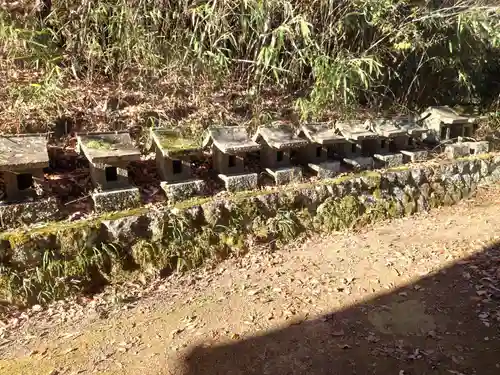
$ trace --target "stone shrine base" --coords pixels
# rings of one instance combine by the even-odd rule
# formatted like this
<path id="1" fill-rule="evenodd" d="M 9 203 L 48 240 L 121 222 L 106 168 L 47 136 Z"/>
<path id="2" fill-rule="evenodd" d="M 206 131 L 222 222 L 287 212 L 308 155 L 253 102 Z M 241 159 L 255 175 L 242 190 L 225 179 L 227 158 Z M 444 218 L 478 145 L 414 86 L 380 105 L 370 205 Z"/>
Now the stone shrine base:
<path id="1" fill-rule="evenodd" d="M 445 153 L 447 157 L 451 159 L 455 158 L 488 153 L 489 149 L 489 142 L 485 141 L 481 141 L 477 142 L 461 142 L 447 145 L 445 148 Z"/>
<path id="2" fill-rule="evenodd" d="M 225 189 L 230 192 L 242 191 L 249 190 L 253 190 L 258 188 L 258 173 L 249 173 L 247 174 L 228 175 L 222 174 L 218 174 L 219 178 L 223 181 L 225 185 Z"/>
<path id="3" fill-rule="evenodd" d="M 52 197 L 48 198 L 16 203 L 0 203 L 0 227 L 7 227 L 22 224 L 31 224 L 37 222 L 56 220 L 60 218 L 61 214 L 57 199 Z"/>
<path id="4" fill-rule="evenodd" d="M 295 181 L 300 181 L 302 178 L 302 169 L 299 167 L 291 167 L 287 168 L 282 168 L 276 169 L 266 168 L 265 170 L 275 181 L 276 185 L 281 185 L 289 183 Z"/>
<path id="5" fill-rule="evenodd" d="M 92 198 L 94 203 L 94 207 L 97 212 L 117 211 L 140 207 L 141 203 L 139 189 L 135 187 L 128 188 L 124 188 L 93 193 Z"/>
<path id="6" fill-rule="evenodd" d="M 204 195 L 206 187 L 205 181 L 197 179 L 198 180 L 190 180 L 181 182 L 173 183 L 166 182 L 164 181 L 160 183 L 161 187 L 164 191 L 169 201 L 176 202 L 184 200 L 194 196 L 200 195 Z"/>
<path id="7" fill-rule="evenodd" d="M 404 163 L 413 162 L 419 162 L 426 161 L 428 158 L 428 151 L 424 150 L 414 150 L 410 151 L 406 150 L 404 150 L 400 151 L 403 156 L 403 159 Z"/>
<path id="8" fill-rule="evenodd" d="M 394 153 L 396 154 L 375 154 L 374 157 L 375 161 L 382 167 L 386 168 L 390 168 L 399 166 L 403 164 L 403 154 L 399 153 Z"/>
<path id="9" fill-rule="evenodd" d="M 340 162 L 338 161 L 332 161 L 328 162 L 324 162 L 319 164 L 308 163 L 308 167 L 317 173 L 318 178 L 331 178 L 336 176 L 340 171 Z"/>
<path id="10" fill-rule="evenodd" d="M 345 158 L 343 159 L 344 163 L 350 165 L 356 169 L 361 170 L 366 170 L 373 169 L 374 167 L 374 159 L 371 157 L 358 157 L 354 158 Z"/>

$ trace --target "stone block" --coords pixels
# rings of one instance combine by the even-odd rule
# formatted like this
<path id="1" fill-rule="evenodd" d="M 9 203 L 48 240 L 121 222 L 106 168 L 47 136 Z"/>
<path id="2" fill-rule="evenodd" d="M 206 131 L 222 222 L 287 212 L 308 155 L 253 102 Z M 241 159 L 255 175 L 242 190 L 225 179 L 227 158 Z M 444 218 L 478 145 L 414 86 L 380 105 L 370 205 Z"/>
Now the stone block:
<path id="1" fill-rule="evenodd" d="M 133 242 L 140 238 L 147 238 L 152 234 L 149 227 L 150 221 L 147 215 L 132 215 L 130 216 L 124 217 L 112 220 L 106 220 L 102 222 L 102 225 L 105 229 L 106 238 L 104 239 L 108 242 L 119 242 L 123 244 L 128 244 Z"/>
<path id="2" fill-rule="evenodd" d="M 489 142 L 487 141 L 479 141 L 477 142 L 467 142 L 467 143 L 469 147 L 469 153 L 475 155 L 481 154 L 485 154 L 489 152 Z"/>
<path id="3" fill-rule="evenodd" d="M 357 157 L 353 158 L 344 158 L 343 161 L 347 164 L 352 166 L 356 169 L 365 170 L 369 169 L 373 169 L 374 165 L 374 161 L 372 157 Z"/>
<path id="4" fill-rule="evenodd" d="M 307 166 L 314 171 L 317 172 L 317 176 L 320 178 L 331 178 L 336 176 L 340 171 L 340 162 L 338 161 L 334 161 L 330 162 L 324 162 L 319 164 L 315 164 L 311 163 Z"/>
<path id="5" fill-rule="evenodd" d="M 283 168 L 275 169 L 266 168 L 266 172 L 274 179 L 276 184 L 279 185 L 286 184 L 295 181 L 300 181 L 302 178 L 302 169 L 299 167 L 291 167 L 287 168 Z"/>
<path id="6" fill-rule="evenodd" d="M 412 162 L 410 163 L 426 161 L 428 158 L 428 151 L 424 150 L 413 150 L 411 151 L 407 150 L 404 150 L 400 151 L 403 156 L 403 162 L 406 163 Z"/>
<path id="7" fill-rule="evenodd" d="M 445 147 L 445 154 L 447 158 L 451 159 L 468 156 L 470 151 L 469 146 L 465 143 L 456 143 L 454 144 L 450 144 Z"/>
<path id="8" fill-rule="evenodd" d="M 403 154 L 399 153 L 394 153 L 396 154 L 376 154 L 374 155 L 374 159 L 382 165 L 383 167 L 388 168 L 395 167 L 399 166 L 403 164 Z"/>
<path id="9" fill-rule="evenodd" d="M 141 204 L 140 193 L 138 188 L 132 187 L 130 188 L 118 189 L 93 193 L 92 198 L 94 203 L 94 207 L 97 212 L 117 211 L 135 208 L 139 207 Z"/>
<path id="10" fill-rule="evenodd" d="M 191 180 L 175 183 L 161 182 L 161 186 L 170 202 L 174 202 L 181 201 L 197 195 L 203 195 L 205 191 L 206 185 L 205 181 L 201 180 Z"/>
<path id="11" fill-rule="evenodd" d="M 0 226 L 3 228 L 17 226 L 21 224 L 31 224 L 36 222 L 57 220 L 61 218 L 61 211 L 57 199 L 52 197 L 44 199 L 40 199 L 29 202 L 17 203 L 12 203 L 10 204 L 6 203 L 0 204 Z"/>
<path id="12" fill-rule="evenodd" d="M 258 177 L 257 173 L 250 173 L 246 174 L 230 175 L 219 174 L 219 178 L 224 182 L 226 190 L 232 192 L 250 190 L 256 189 L 258 186 Z"/>

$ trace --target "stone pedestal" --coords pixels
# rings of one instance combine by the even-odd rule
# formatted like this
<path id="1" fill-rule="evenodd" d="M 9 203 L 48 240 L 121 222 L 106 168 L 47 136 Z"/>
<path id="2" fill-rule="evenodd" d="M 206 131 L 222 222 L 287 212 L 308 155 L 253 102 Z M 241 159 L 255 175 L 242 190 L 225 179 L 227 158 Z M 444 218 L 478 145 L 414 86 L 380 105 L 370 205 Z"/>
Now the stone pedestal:
<path id="1" fill-rule="evenodd" d="M 400 151 L 403 156 L 403 162 L 406 163 L 412 162 L 411 163 L 426 161 L 428 158 L 428 151 L 424 150 L 404 150 Z"/>
<path id="2" fill-rule="evenodd" d="M 374 168 L 374 161 L 372 157 L 357 157 L 355 158 L 345 158 L 343 159 L 344 163 L 350 165 L 354 168 L 360 170 L 369 170 Z"/>
<path id="3" fill-rule="evenodd" d="M 239 174 L 231 175 L 219 174 L 218 177 L 223 181 L 225 185 L 225 189 L 230 192 L 245 191 L 250 190 L 254 190 L 258 188 L 258 177 L 257 173 L 248 173 L 246 174 Z"/>
<path id="4" fill-rule="evenodd" d="M 282 168 L 274 169 L 266 168 L 265 170 L 274 180 L 277 185 L 281 185 L 293 182 L 299 182 L 302 178 L 302 169 L 299 167 L 290 167 L 288 168 Z"/>
<path id="5" fill-rule="evenodd" d="M 174 183 L 163 181 L 160 184 L 170 202 L 176 202 L 180 201 L 185 200 L 194 196 L 200 195 L 204 195 L 206 189 L 206 185 L 205 181 L 197 179 Z"/>
<path id="6" fill-rule="evenodd" d="M 118 211 L 141 207 L 141 202 L 139 189 L 135 187 L 126 188 L 92 193 L 92 197 L 94 204 L 94 209 L 98 212 Z"/>
<path id="7" fill-rule="evenodd" d="M 321 178 L 332 178 L 336 176 L 340 171 L 340 162 L 338 161 L 331 161 L 327 162 L 324 162 L 319 164 L 309 163 L 308 166 L 310 169 L 316 172 L 318 177 Z"/>
<path id="8" fill-rule="evenodd" d="M 393 154 L 376 154 L 374 155 L 374 159 L 379 165 L 380 163 L 380 167 L 387 168 L 395 167 L 399 166 L 403 164 L 403 154 L 399 153 L 395 153 Z"/>
<path id="9" fill-rule="evenodd" d="M 45 198 L 19 203 L 7 203 L 0 204 L 0 227 L 3 228 L 18 226 L 22 224 L 27 225 L 38 222 L 44 222 L 57 220 L 61 218 L 61 211 L 57 199 L 50 197 L 52 198 Z"/>
<path id="10" fill-rule="evenodd" d="M 481 141 L 479 142 L 462 142 L 458 143 L 450 144 L 445 147 L 445 154 L 448 158 L 452 159 L 472 155 L 484 154 L 489 152 L 489 142 L 485 141 Z"/>

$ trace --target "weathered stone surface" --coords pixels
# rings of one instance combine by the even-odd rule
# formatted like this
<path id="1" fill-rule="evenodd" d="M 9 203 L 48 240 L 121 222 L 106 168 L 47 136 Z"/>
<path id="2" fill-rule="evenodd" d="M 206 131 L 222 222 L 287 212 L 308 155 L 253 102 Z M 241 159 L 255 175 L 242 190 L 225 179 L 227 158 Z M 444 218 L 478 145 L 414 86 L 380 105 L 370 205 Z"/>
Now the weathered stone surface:
<path id="1" fill-rule="evenodd" d="M 390 168 L 399 166 L 403 164 L 403 154 L 399 153 L 394 153 L 396 154 L 375 154 L 374 157 L 375 160 L 380 163 L 381 167 Z"/>
<path id="2" fill-rule="evenodd" d="M 50 197 L 52 198 L 41 199 L 23 203 L 0 204 L 0 227 L 5 228 L 17 226 L 24 224 L 31 224 L 37 222 L 51 221 L 60 219 L 62 215 L 60 209 L 59 204 L 56 198 Z"/>
<path id="3" fill-rule="evenodd" d="M 243 153 L 257 151 L 260 149 L 260 145 L 251 139 L 246 130 L 245 127 L 235 126 L 229 126 L 225 127 L 213 127 L 208 130 L 203 143 L 203 147 L 209 147 L 213 145 L 219 149 L 222 152 L 226 154 Z"/>
<path id="4" fill-rule="evenodd" d="M 168 183 L 163 180 L 160 184 L 170 202 L 176 202 L 184 200 L 197 195 L 204 195 L 206 187 L 206 184 L 204 180 L 193 180 L 189 181 L 175 183 Z"/>
<path id="5" fill-rule="evenodd" d="M 308 145 L 308 141 L 298 136 L 292 127 L 287 125 L 281 124 L 265 127 L 259 127 L 256 133 L 252 139 L 258 143 L 265 141 L 268 145 L 274 149 L 281 150 L 291 148 L 304 147 Z"/>
<path id="6" fill-rule="evenodd" d="M 281 185 L 296 181 L 300 181 L 302 178 L 302 169 L 299 167 L 292 167 L 288 168 L 284 168 L 274 169 L 267 168 L 266 171 L 269 175 L 273 177 L 277 185 Z"/>
<path id="7" fill-rule="evenodd" d="M 348 121 L 346 122 L 337 122 L 335 125 L 338 130 L 346 139 L 357 140 L 378 139 L 378 135 L 371 130 L 371 125 L 369 121 L 364 122 L 354 121 Z"/>
<path id="8" fill-rule="evenodd" d="M 322 145 L 331 144 L 339 142 L 345 142 L 345 139 L 337 133 L 336 128 L 332 127 L 325 123 L 310 123 L 301 125 L 301 134 L 308 138 L 311 142 L 316 143 Z"/>
<path id="9" fill-rule="evenodd" d="M 229 175 L 219 174 L 219 178 L 224 182 L 226 190 L 232 192 L 242 191 L 249 190 L 255 190 L 258 186 L 258 177 L 257 173 L 249 173 L 247 174 Z"/>
<path id="10" fill-rule="evenodd" d="M 47 139 L 45 136 L 37 135 L 28 135 L 8 136 L 0 135 L 0 170 L 19 170 L 40 168 L 44 168 L 48 166 L 49 160 L 47 149 Z"/>
<path id="11" fill-rule="evenodd" d="M 489 153 L 489 142 L 487 141 L 480 141 L 478 142 L 467 142 L 468 145 L 470 150 L 470 153 L 476 155 Z"/>
<path id="12" fill-rule="evenodd" d="M 11 250 L 11 257 L 10 261 L 22 267 L 28 268 L 40 265 L 43 259 L 44 251 L 52 251 L 57 249 L 57 239 L 55 233 L 37 233 L 25 238 L 18 238 L 14 237 L 9 239 Z"/>
<path id="13" fill-rule="evenodd" d="M 469 154 L 469 147 L 467 144 L 461 143 L 454 143 L 456 144 L 452 144 L 446 145 L 445 150 L 445 154 L 447 158 L 451 159 L 468 156 Z"/>
<path id="14" fill-rule="evenodd" d="M 428 151 L 424 150 L 410 150 L 412 151 L 406 150 L 402 150 L 400 151 L 403 156 L 403 162 L 406 163 L 413 162 L 411 163 L 418 162 L 422 162 L 427 160 L 428 158 Z"/>
<path id="15" fill-rule="evenodd" d="M 159 128 L 151 128 L 151 134 L 152 138 L 157 148 L 161 150 L 163 156 L 170 156 L 185 155 L 199 152 L 202 146 L 200 140 L 194 138 L 186 137 L 171 129 Z"/>
<path id="16" fill-rule="evenodd" d="M 374 165 L 374 161 L 372 157 L 359 157 L 355 158 L 344 158 L 343 160 L 346 164 L 350 165 L 356 169 L 361 170 L 366 170 L 373 169 Z"/>
<path id="17" fill-rule="evenodd" d="M 107 164 L 119 162 L 139 160 L 141 155 L 140 151 L 135 147 L 128 132 L 110 132 L 108 133 L 101 133 L 83 134 L 77 136 L 79 150 L 84 153 L 87 158 L 91 163 L 96 164 L 96 163 Z"/>
<path id="18" fill-rule="evenodd" d="M 308 164 L 309 167 L 317 173 L 318 178 L 332 178 L 336 176 L 340 171 L 340 162 L 336 161 L 332 161 L 334 162 L 326 162 L 318 164 L 314 164 L 312 163 Z"/>
<path id="19" fill-rule="evenodd" d="M 141 205 L 140 193 L 138 188 L 126 188 L 122 189 L 99 192 L 92 194 L 92 198 L 94 203 L 94 207 L 97 212 L 116 211 L 137 208 Z"/>
<path id="20" fill-rule="evenodd" d="M 371 130 L 380 136 L 390 138 L 403 136 L 407 134 L 406 130 L 401 128 L 397 126 L 397 122 L 392 119 L 383 118 L 379 118 L 369 122 L 371 126 L 370 125 Z"/>
<path id="21" fill-rule="evenodd" d="M 124 244 L 128 244 L 134 242 L 139 238 L 149 238 L 151 234 L 149 226 L 150 222 L 148 215 L 132 215 L 134 216 L 129 216 L 112 220 L 106 220 L 101 223 L 105 230 L 107 235 L 106 238 L 106 242 L 118 242 Z"/>

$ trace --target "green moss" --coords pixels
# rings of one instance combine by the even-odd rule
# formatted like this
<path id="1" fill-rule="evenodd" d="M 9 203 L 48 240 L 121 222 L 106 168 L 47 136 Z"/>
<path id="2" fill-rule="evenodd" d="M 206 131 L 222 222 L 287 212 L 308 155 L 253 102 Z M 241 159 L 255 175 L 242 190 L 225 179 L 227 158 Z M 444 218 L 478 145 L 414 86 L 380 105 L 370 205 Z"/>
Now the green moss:
<path id="1" fill-rule="evenodd" d="M 460 161 L 464 161 L 483 160 L 489 160 L 493 159 L 496 155 L 492 153 L 487 153 L 483 154 L 473 155 L 462 157 L 457 158 L 454 160 Z"/>
<path id="2" fill-rule="evenodd" d="M 200 139 L 192 138 L 186 138 L 173 133 L 159 132 L 155 134 L 158 140 L 160 147 L 165 150 L 169 151 L 176 152 L 195 149 L 199 149 L 202 145 Z"/>
<path id="3" fill-rule="evenodd" d="M 111 150 L 114 146 L 113 142 L 107 140 L 101 139 L 97 140 L 91 140 L 85 143 L 86 148 L 94 149 L 107 150 Z"/>

